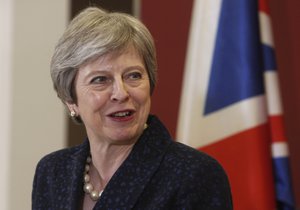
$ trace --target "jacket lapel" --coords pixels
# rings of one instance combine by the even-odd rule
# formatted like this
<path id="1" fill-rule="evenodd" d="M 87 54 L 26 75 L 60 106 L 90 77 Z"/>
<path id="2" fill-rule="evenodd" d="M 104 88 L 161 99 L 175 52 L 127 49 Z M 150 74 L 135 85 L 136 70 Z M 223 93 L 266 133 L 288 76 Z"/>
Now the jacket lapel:
<path id="1" fill-rule="evenodd" d="M 79 146 L 78 150 L 71 154 L 70 160 L 71 160 L 68 165 L 67 163 L 65 169 L 66 173 L 65 174 L 68 178 L 65 180 L 69 180 L 67 184 L 68 184 L 68 189 L 64 194 L 65 199 L 64 200 L 69 202 L 70 210 L 78 210 L 81 205 L 82 200 L 83 196 L 83 173 L 85 165 L 86 159 L 89 153 L 89 145 L 87 139 L 84 143 Z M 61 186 L 59 186 L 62 189 L 66 189 Z"/>
<path id="2" fill-rule="evenodd" d="M 113 176 L 106 187 L 99 201 L 94 208 L 95 210 L 106 209 L 132 209 L 149 181 L 158 168 L 171 141 L 169 133 L 158 120 L 158 119 L 153 116 L 149 118 L 148 126 L 128 157 Z"/>

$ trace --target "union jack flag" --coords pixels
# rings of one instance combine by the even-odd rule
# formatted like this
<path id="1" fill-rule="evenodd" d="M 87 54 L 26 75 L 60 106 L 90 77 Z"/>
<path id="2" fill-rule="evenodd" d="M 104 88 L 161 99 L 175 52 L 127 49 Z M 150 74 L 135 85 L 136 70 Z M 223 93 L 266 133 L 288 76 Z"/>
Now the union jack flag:
<path id="1" fill-rule="evenodd" d="M 294 210 L 294 204 L 289 171 L 288 146 L 283 125 L 282 112 L 274 47 L 269 9 L 266 0 L 195 0 L 193 10 L 188 50 L 177 131 L 177 138 L 182 140 L 182 142 L 209 153 L 221 163 L 228 174 L 232 189 L 234 206 L 238 210 Z"/>

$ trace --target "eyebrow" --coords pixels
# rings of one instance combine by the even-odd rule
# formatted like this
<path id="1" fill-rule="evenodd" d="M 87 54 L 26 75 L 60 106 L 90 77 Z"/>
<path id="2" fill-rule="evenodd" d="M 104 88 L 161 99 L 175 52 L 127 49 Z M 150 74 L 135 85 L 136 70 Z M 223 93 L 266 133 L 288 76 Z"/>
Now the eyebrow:
<path id="1" fill-rule="evenodd" d="M 143 66 L 139 65 L 135 65 L 133 66 L 129 66 L 123 69 L 124 71 L 128 71 L 131 70 L 136 69 L 144 71 L 146 71 L 146 68 Z M 108 73 L 112 71 L 109 69 L 105 69 L 105 68 L 103 69 L 95 69 L 90 73 L 87 75 L 91 74 L 92 75 L 93 73 L 97 73 L 97 72 L 99 73 L 108 72 Z"/>
<path id="2" fill-rule="evenodd" d="M 100 73 L 109 73 L 112 71 L 109 69 L 95 69 L 90 72 L 84 75 L 84 80 L 89 78 Z M 125 68 L 124 70 L 125 72 L 136 69 L 142 71 L 146 72 L 147 74 L 147 71 L 145 67 L 140 65 L 133 65 L 135 66 L 130 66 Z"/>
<path id="3" fill-rule="evenodd" d="M 140 70 L 145 70 L 146 71 L 145 67 L 138 65 L 134 66 L 130 66 L 124 69 L 127 70 L 137 69 Z"/>

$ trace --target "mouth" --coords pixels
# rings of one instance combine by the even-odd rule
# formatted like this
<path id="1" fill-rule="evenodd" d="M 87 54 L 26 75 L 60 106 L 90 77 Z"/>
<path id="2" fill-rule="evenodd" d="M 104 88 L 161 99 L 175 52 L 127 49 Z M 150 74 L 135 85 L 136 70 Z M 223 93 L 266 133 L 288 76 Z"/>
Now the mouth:
<path id="1" fill-rule="evenodd" d="M 108 116 L 115 119 L 125 119 L 131 117 L 134 113 L 134 111 L 132 110 L 128 110 L 124 111 L 120 111 L 109 114 Z"/>

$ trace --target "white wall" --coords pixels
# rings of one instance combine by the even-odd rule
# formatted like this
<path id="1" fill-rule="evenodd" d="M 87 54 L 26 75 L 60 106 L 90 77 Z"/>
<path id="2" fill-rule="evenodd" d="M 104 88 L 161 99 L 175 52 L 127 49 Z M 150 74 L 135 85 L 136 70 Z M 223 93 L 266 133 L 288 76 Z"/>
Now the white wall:
<path id="1" fill-rule="evenodd" d="M 53 90 L 49 70 L 49 63 L 55 44 L 62 33 L 67 23 L 69 15 L 69 4 L 68 0 L 53 0 L 49 1 L 43 0 L 0 0 L 0 102 L 0 154 L 1 168 L 0 179 L 1 183 L 0 194 L 0 209 L 19 210 L 31 210 L 31 199 L 32 181 L 36 164 L 41 157 L 50 152 L 61 148 L 65 146 L 65 130 L 66 125 L 65 116 L 65 110 L 63 106 L 56 96 Z"/>
<path id="2" fill-rule="evenodd" d="M 12 34 L 12 2 L 9 0 L 1 0 L 0 3 L 0 68 L 0 163 L 1 167 L 0 180 L 1 184 L 0 193 L 0 209 L 8 209 L 8 207 L 9 171 L 10 162 L 9 162 L 11 134 L 11 62 L 12 64 L 11 58 L 12 42 L 11 38 Z"/>

